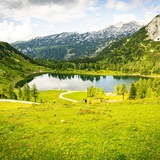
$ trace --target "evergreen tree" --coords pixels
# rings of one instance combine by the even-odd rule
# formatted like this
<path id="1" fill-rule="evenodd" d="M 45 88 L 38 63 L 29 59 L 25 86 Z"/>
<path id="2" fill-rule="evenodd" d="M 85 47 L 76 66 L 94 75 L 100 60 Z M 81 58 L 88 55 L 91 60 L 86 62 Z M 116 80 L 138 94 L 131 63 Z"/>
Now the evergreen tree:
<path id="1" fill-rule="evenodd" d="M 153 82 L 153 90 L 157 98 L 160 94 L 160 78 L 155 78 Z"/>
<path id="2" fill-rule="evenodd" d="M 13 85 L 10 84 L 8 87 L 8 94 L 10 99 L 17 99 L 17 96 L 15 92 L 14 91 Z"/>
<path id="3" fill-rule="evenodd" d="M 127 91 L 127 87 L 126 87 L 125 83 L 123 83 L 120 85 L 119 92 L 122 96 L 122 97 L 124 101 L 124 96 Z"/>
<path id="4" fill-rule="evenodd" d="M 1 91 L 1 98 L 7 98 L 7 90 L 5 86 L 6 85 L 3 85 Z"/>
<path id="5" fill-rule="evenodd" d="M 31 101 L 30 100 L 31 97 L 30 96 L 30 88 L 27 82 L 23 87 L 23 100 Z"/>
<path id="6" fill-rule="evenodd" d="M 142 80 L 142 78 L 140 78 L 139 81 L 137 81 L 135 85 L 136 87 L 137 93 L 137 97 L 143 99 L 141 98 L 145 98 L 147 93 L 147 85 L 146 80 Z"/>
<path id="7" fill-rule="evenodd" d="M 131 99 L 135 99 L 136 97 L 136 88 L 134 83 L 133 82 L 130 84 L 129 97 L 128 97 L 131 101 Z"/>
<path id="8" fill-rule="evenodd" d="M 152 97 L 152 83 L 151 79 L 149 79 L 147 80 L 146 89 L 147 87 L 146 97 Z"/>
<path id="9" fill-rule="evenodd" d="M 22 90 L 19 85 L 18 90 L 18 96 L 20 100 L 21 100 L 23 96 L 22 91 Z"/>
<path id="10" fill-rule="evenodd" d="M 35 103 L 37 99 L 39 94 L 38 89 L 37 89 L 35 84 L 33 84 L 31 88 L 31 94 L 34 98 Z"/>

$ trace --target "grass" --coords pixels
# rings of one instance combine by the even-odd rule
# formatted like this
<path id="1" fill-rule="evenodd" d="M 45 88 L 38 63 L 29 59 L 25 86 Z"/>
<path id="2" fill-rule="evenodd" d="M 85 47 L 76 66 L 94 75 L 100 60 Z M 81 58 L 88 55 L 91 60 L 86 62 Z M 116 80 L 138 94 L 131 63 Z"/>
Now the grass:
<path id="1" fill-rule="evenodd" d="M 70 99 L 76 100 L 80 102 L 82 102 L 83 99 L 87 99 L 87 100 L 92 102 L 93 103 L 99 103 L 99 100 L 92 98 L 88 98 L 87 96 L 87 92 L 83 91 L 75 91 L 77 92 L 73 92 L 66 94 L 64 94 L 63 97 Z M 106 101 L 120 101 L 122 100 L 122 96 L 120 95 L 113 94 L 109 94 L 107 96 L 106 94 L 106 98 L 102 101 L 108 102 Z M 126 93 L 125 98 L 126 100 L 128 96 L 128 95 Z"/>
<path id="2" fill-rule="evenodd" d="M 70 99 L 76 100 L 80 102 L 84 99 L 88 98 L 87 97 L 87 92 L 83 91 L 76 91 L 78 92 L 73 92 L 66 94 L 63 95 L 63 97 Z"/>
<path id="3" fill-rule="evenodd" d="M 38 105 L 32 105 L 16 103 L 0 103 L 0 159 L 7 160 L 27 159 L 40 160 L 68 160 L 72 159 L 79 160 L 83 159 L 86 160 L 90 159 L 95 160 L 103 159 L 114 160 L 128 160 L 132 159 L 135 160 L 139 159 L 146 160 L 154 160 L 160 158 L 160 125 L 159 121 L 160 117 L 160 103 L 159 99 L 154 99 L 130 101 L 126 100 L 113 103 L 94 103 L 90 105 L 82 102 L 74 103 L 59 99 L 58 96 L 62 91 L 49 91 L 45 92 L 41 92 L 40 95 L 43 99 L 48 99 L 48 102 L 52 102 L 53 95 L 56 102 L 54 103 L 45 103 Z M 81 98 L 79 93 L 74 94 L 80 98 Z"/>
<path id="4" fill-rule="evenodd" d="M 40 91 L 39 98 L 38 97 L 38 102 L 48 102 L 52 103 L 57 102 L 61 102 L 66 101 L 59 98 L 60 93 L 67 92 L 64 90 L 49 90 L 47 91 Z"/>

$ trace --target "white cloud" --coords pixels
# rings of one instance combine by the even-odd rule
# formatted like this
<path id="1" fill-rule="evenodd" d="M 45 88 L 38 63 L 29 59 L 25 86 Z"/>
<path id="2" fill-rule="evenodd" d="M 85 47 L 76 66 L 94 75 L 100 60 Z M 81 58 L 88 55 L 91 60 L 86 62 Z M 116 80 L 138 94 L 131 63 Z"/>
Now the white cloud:
<path id="1" fill-rule="evenodd" d="M 1 15 L 2 15 L 7 18 L 13 18 L 11 19 L 23 21 L 29 20 L 32 18 L 36 18 L 45 20 L 50 22 L 54 22 L 69 21 L 73 19 L 77 19 L 81 18 L 85 16 L 85 10 L 88 10 L 93 11 L 98 9 L 93 6 L 96 4 L 97 0 L 92 0 L 88 1 L 84 0 L 78 0 L 80 1 L 74 0 L 69 1 L 61 0 L 39 0 L 41 1 L 35 0 L 37 1 L 26 0 L 20 1 L 22 0 L 15 0 L 9 1 L 11 0 L 5 0 L 7 1 L 0 2 L 0 7 Z"/>
<path id="2" fill-rule="evenodd" d="M 114 17 L 114 21 L 115 23 L 122 22 L 126 23 L 131 21 L 134 20 L 136 21 L 136 18 L 134 14 L 125 14 L 121 15 L 115 15 Z"/>
<path id="3" fill-rule="evenodd" d="M 130 6 L 134 6 L 130 4 L 130 5 L 124 2 L 125 1 L 118 0 L 120 1 L 116 0 L 107 0 L 106 5 L 105 5 L 107 9 L 113 9 L 121 11 L 125 11 L 130 9 L 132 7 Z"/>
<path id="4" fill-rule="evenodd" d="M 31 25 L 27 22 L 25 22 L 21 25 L 15 25 L 14 22 L 10 22 L 9 24 L 6 20 L 1 23 L 0 24 L 0 36 L 1 34 L 0 39 L 2 41 L 11 42 L 15 41 L 29 39 L 27 38 L 31 37 L 32 29 L 31 30 Z"/>
<path id="5" fill-rule="evenodd" d="M 30 24 L 32 23 L 37 24 L 32 20 L 34 19 L 41 20 L 48 25 L 50 22 L 50 24 L 61 23 L 69 22 L 69 21 L 82 18 L 86 16 L 86 11 L 94 11 L 94 12 L 98 10 L 99 9 L 93 6 L 99 1 L 97 0 L 72 0 L 68 1 L 64 0 L 11 0 L 7 0 L 3 1 L 0 1 L 0 16 L 2 20 L 1 19 L 0 30 L 1 40 L 12 42 L 12 41 L 23 40 L 29 38 L 29 34 L 30 36 L 34 27 Z M 20 25 L 16 25 L 17 23 L 18 22 L 23 23 Z"/>
<path id="6" fill-rule="evenodd" d="M 134 0 L 126 2 L 127 1 L 121 0 L 107 0 L 106 5 L 105 5 L 107 9 L 114 9 L 120 11 L 128 11 L 136 8 L 141 7 L 146 4 L 152 1 L 150 0 Z"/>
<path id="7" fill-rule="evenodd" d="M 116 2 L 116 0 L 107 0 L 106 5 L 105 3 L 105 7 L 108 9 L 112 9 L 115 8 Z"/>
<path id="8" fill-rule="evenodd" d="M 152 6 L 148 8 L 143 8 L 144 16 L 145 17 L 142 21 L 142 23 L 145 23 L 146 24 L 150 22 L 155 16 L 159 14 L 160 9 L 160 5 L 159 5 L 155 7 Z"/>
<path id="9" fill-rule="evenodd" d="M 118 10 L 122 11 L 126 11 L 130 9 L 130 5 L 129 5 L 126 3 L 122 1 L 117 1 L 116 6 L 115 4 L 115 9 Z"/>

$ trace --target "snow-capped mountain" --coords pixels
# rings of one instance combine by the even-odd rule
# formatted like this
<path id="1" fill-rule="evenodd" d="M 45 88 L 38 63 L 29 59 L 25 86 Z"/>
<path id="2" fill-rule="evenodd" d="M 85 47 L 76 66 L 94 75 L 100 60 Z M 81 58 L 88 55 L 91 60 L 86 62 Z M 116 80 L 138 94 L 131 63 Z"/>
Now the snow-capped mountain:
<path id="1" fill-rule="evenodd" d="M 31 56 L 29 57 L 37 58 L 50 59 L 52 58 L 61 60 L 68 59 L 78 58 L 87 56 L 88 57 L 92 57 L 94 56 L 101 50 L 109 44 L 113 42 L 124 38 L 128 36 L 130 36 L 136 32 L 143 26 L 134 21 L 132 21 L 132 22 L 124 24 L 125 23 L 120 23 L 113 25 L 107 27 L 98 31 L 90 32 L 88 32 L 80 34 L 76 32 L 66 32 L 58 34 L 51 35 L 43 37 L 38 37 L 34 39 L 28 40 L 30 41 L 16 42 L 12 44 L 12 45 L 20 51 L 25 54 Z"/>

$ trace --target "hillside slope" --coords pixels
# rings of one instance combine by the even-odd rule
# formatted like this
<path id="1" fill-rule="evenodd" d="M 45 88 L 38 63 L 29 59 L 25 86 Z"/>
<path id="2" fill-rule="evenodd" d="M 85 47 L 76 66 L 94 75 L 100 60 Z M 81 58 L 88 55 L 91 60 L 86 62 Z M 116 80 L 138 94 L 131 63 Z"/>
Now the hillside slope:
<path id="1" fill-rule="evenodd" d="M 158 15 L 146 26 L 141 29 L 136 33 L 130 37 L 124 39 L 112 44 L 99 53 L 98 58 L 105 62 L 107 65 L 108 69 L 120 70 L 124 72 L 146 74 L 156 73 L 160 73 L 160 31 L 160 15 Z"/>
<path id="2" fill-rule="evenodd" d="M 25 55 L 24 55 L 16 49 L 12 47 L 12 46 L 7 43 L 3 42 L 0 42 L 0 85 L 10 83 L 17 81 L 21 78 L 38 70 L 39 67 L 38 66 L 32 59 Z"/>
<path id="3" fill-rule="evenodd" d="M 88 32 L 80 34 L 75 32 L 55 34 L 44 37 L 38 37 L 34 39 L 28 41 L 20 42 L 13 43 L 12 45 L 20 51 L 25 54 L 28 55 L 33 58 L 54 59 L 52 58 L 59 60 L 66 60 L 84 57 L 91 57 L 95 56 L 98 52 L 111 43 L 109 42 L 117 41 L 131 35 L 139 30 L 142 26 L 137 23 L 138 22 L 132 21 L 134 22 L 127 23 L 125 24 L 121 23 L 114 25 L 112 25 L 96 32 Z"/>

